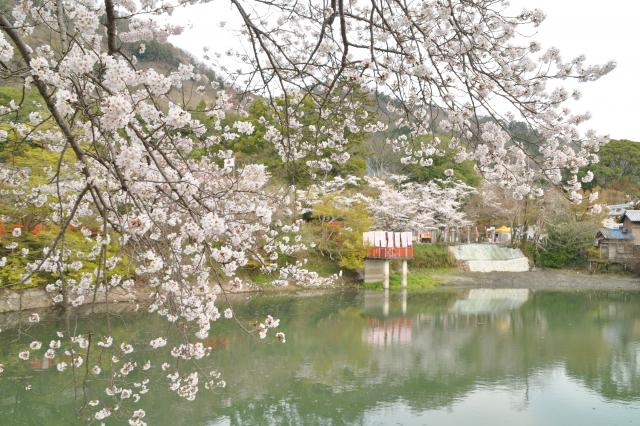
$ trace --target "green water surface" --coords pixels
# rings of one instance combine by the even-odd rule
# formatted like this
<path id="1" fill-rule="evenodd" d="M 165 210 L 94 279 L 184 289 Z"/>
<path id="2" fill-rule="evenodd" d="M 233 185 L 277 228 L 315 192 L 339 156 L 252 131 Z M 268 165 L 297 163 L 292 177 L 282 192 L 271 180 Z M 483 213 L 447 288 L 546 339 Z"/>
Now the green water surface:
<path id="1" fill-rule="evenodd" d="M 285 345 L 268 338 L 263 341 L 243 331 L 230 320 L 215 322 L 208 344 L 214 347 L 211 355 L 200 363 L 203 370 L 220 370 L 228 386 L 213 391 L 201 390 L 196 401 L 186 401 L 169 392 L 159 365 L 171 357 L 164 351 L 149 349 L 148 341 L 161 335 L 181 336 L 156 315 L 127 312 L 100 316 L 93 320 L 81 314 L 43 314 L 43 322 L 31 327 L 14 316 L 1 317 L 0 360 L 6 370 L 0 378 L 0 425 L 60 425 L 81 424 L 96 411 L 82 402 L 102 398 L 114 367 L 108 359 L 98 359 L 98 350 L 90 360 L 103 366 L 103 375 L 84 377 L 82 367 L 75 375 L 57 372 L 54 366 L 43 362 L 42 351 L 32 351 L 29 361 L 20 361 L 17 355 L 33 338 L 48 342 L 57 329 L 101 336 L 110 329 L 114 338 L 129 341 L 138 349 L 130 356 L 141 364 L 148 359 L 152 361 L 150 391 L 137 403 L 123 401 L 121 412 L 107 419 L 107 424 L 127 424 L 126 412 L 143 407 L 149 425 L 345 425 L 619 425 L 640 424 L 640 292 L 485 290 L 436 290 L 422 293 L 340 292 L 312 295 L 253 296 L 231 301 L 236 315 L 246 327 L 269 314 L 281 319 L 280 329 L 287 334 Z M 143 377 L 137 370 L 131 374 L 131 383 Z"/>

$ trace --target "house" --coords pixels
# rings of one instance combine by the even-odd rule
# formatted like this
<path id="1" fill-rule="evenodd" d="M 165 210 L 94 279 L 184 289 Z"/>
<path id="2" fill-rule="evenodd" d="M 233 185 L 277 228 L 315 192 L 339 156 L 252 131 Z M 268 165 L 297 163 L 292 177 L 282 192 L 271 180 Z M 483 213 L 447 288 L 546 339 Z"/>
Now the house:
<path id="1" fill-rule="evenodd" d="M 600 228 L 596 234 L 595 241 L 595 246 L 599 248 L 600 254 L 600 258 L 607 259 L 614 261 L 633 261 L 634 263 L 640 261 L 640 210 L 625 210 L 622 216 L 622 227 L 617 229 L 604 228 Z"/>
<path id="2" fill-rule="evenodd" d="M 623 229 L 600 228 L 597 233 L 595 239 L 596 240 L 595 244 L 599 249 L 599 257 L 605 259 L 618 260 L 632 258 L 633 250 L 633 235 Z"/>

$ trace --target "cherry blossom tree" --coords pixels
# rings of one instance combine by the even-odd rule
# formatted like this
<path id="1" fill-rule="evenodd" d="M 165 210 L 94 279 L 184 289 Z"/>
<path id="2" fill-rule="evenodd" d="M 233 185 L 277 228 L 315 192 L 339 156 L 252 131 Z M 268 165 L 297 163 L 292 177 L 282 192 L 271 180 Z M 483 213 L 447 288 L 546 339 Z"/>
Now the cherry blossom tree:
<path id="1" fill-rule="evenodd" d="M 349 134 L 363 131 L 373 133 L 392 127 L 408 130 L 387 140 L 405 163 L 429 166 L 434 156 L 443 155 L 440 136 L 446 135 L 458 161 L 473 159 L 485 178 L 511 190 L 518 197 L 542 195 L 541 180 L 564 186 L 576 202 L 581 198 L 578 169 L 597 161 L 598 148 L 607 141 L 593 132 L 580 133 L 577 126 L 589 116 L 569 112 L 565 101 L 580 94 L 562 87 L 565 80 L 594 81 L 611 70 L 615 64 L 590 66 L 582 56 L 565 62 L 556 48 L 544 50 L 535 42 L 519 37 L 541 23 L 545 15 L 536 10 L 510 15 L 503 0 L 432 0 L 410 3 L 388 0 L 307 2 L 230 0 L 242 22 L 249 53 L 236 55 L 245 65 L 228 76 L 232 94 L 218 93 L 198 110 L 185 101 L 186 86 L 204 93 L 212 83 L 190 63 L 167 72 L 139 65 L 123 46 L 134 44 L 143 53 L 146 41 L 163 40 L 182 29 L 171 24 L 170 12 L 193 2 L 181 0 L 44 0 L 23 0 L 0 6 L 0 78 L 20 86 L 25 94 L 0 107 L 0 143 L 27 144 L 58 154 L 57 167 L 47 169 L 45 181 L 24 186 L 27 171 L 6 166 L 0 177 L 16 197 L 49 210 L 48 226 L 58 231 L 43 252 L 24 269 L 22 284 L 41 273 L 49 280 L 46 287 L 55 301 L 69 307 L 106 299 L 110 292 L 136 293 L 143 284 L 149 298 L 146 308 L 185 330 L 185 340 L 170 347 L 171 361 L 157 367 L 166 373 L 170 389 L 186 399 L 194 399 L 200 389 L 224 385 L 217 372 L 176 368 L 182 360 L 200 360 L 211 352 L 202 342 L 192 343 L 188 335 L 203 339 L 222 315 L 216 301 L 221 286 L 241 283 L 236 272 L 251 260 L 274 275 L 277 283 L 318 281 L 319 277 L 304 270 L 302 263 L 282 264 L 278 260 L 303 248 L 296 235 L 300 226 L 295 188 L 270 189 L 269 172 L 262 164 L 246 164 L 234 170 L 224 169 L 220 161 L 233 155 L 224 144 L 256 130 L 242 118 L 248 97 L 262 96 L 272 108 L 264 139 L 274 145 L 284 164 L 303 159 L 315 178 L 323 181 L 334 166 L 348 161 Z M 104 399 L 87 399 L 95 420 L 102 421 L 122 406 L 117 401 L 145 393 L 126 387 L 128 373 L 153 367 L 131 361 L 132 345 L 109 336 L 80 336 L 67 331 L 52 339 L 46 350 L 52 360 L 60 350 L 70 355 L 56 366 L 60 372 L 81 369 L 92 349 L 106 353 L 117 363 Z M 467 188 L 454 183 L 382 187 L 381 207 L 411 201 L 411 216 L 388 226 L 405 227 L 417 223 L 463 220 L 455 212 Z M 352 98 L 355 87 L 366 88 L 376 100 L 384 94 L 393 123 L 366 121 L 367 110 Z M 526 141 L 511 133 L 507 124 L 516 119 L 527 123 L 538 137 Z M 68 231 L 80 228 L 90 247 L 82 252 L 68 249 Z M 263 339 L 279 322 L 269 316 L 253 330 Z M 26 94 L 36 91 L 40 99 L 26 121 L 20 119 L 28 106 Z M 143 424 L 144 411 L 122 409 L 132 424 Z M 117 271 L 125 256 L 135 265 L 130 277 Z M 220 123 L 231 109 L 242 117 L 229 126 Z M 166 345 L 164 335 L 150 342 L 153 349 Z M 207 115 L 213 121 L 205 125 L 195 113 Z M 304 113 L 313 109 L 315 120 L 305 120 Z M 31 351 L 44 350 L 46 345 L 33 343 Z M 389 213 L 377 212 L 381 225 Z M 99 365 L 86 370 L 100 375 Z M 19 353 L 20 359 L 29 359 L 29 351 Z"/>
<path id="2" fill-rule="evenodd" d="M 391 139 L 393 146 L 402 153 L 404 162 L 429 166 L 434 156 L 443 155 L 439 136 L 447 134 L 449 148 L 457 151 L 457 160 L 474 159 L 485 177 L 511 189 L 519 197 L 530 194 L 541 195 L 540 178 L 559 185 L 565 178 L 570 196 L 578 202 L 580 185 L 574 178 L 578 168 L 597 161 L 598 148 L 608 140 L 591 131 L 582 134 L 576 126 L 588 118 L 588 113 L 572 113 L 567 106 L 568 99 L 581 97 L 579 91 L 562 87 L 565 81 L 595 81 L 615 68 L 614 61 L 603 65 L 587 65 L 584 55 L 565 61 L 556 48 L 542 49 L 539 43 L 521 35 L 531 33 L 545 20 L 541 10 L 526 10 L 511 15 L 504 0 L 483 0 L 465 1 L 439 0 L 411 3 L 391 1 L 311 3 L 305 6 L 281 1 L 265 2 L 269 9 L 285 11 L 281 19 L 260 20 L 261 10 L 238 0 L 233 3 L 241 15 L 253 54 L 248 71 L 240 75 L 248 87 L 266 94 L 301 90 L 315 95 L 320 109 L 337 84 L 344 80 L 357 81 L 392 99 L 388 109 L 396 116 L 395 126 L 408 128 L 410 132 Z M 536 138 L 525 137 L 508 126 L 513 120 L 526 123 Z"/>
<path id="3" fill-rule="evenodd" d="M 475 190 L 467 185 L 453 179 L 441 180 L 434 180 L 427 183 L 408 182 L 403 176 L 394 175 L 387 181 L 375 178 L 369 178 L 370 184 L 379 190 L 379 196 L 370 199 L 368 205 L 374 220 L 374 229 L 397 231 L 416 230 L 425 229 L 429 227 L 452 226 L 461 226 L 469 223 L 462 209 L 464 202 Z"/>

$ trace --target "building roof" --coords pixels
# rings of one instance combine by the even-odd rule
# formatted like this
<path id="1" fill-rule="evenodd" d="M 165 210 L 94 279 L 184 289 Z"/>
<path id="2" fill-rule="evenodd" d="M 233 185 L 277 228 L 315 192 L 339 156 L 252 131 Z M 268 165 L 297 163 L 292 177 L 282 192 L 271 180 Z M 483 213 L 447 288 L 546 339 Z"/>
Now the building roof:
<path id="1" fill-rule="evenodd" d="M 622 218 L 627 217 L 633 222 L 640 222 L 640 210 L 626 210 Z"/>
<path id="2" fill-rule="evenodd" d="M 622 204 L 608 205 L 607 207 L 608 211 L 608 215 L 613 217 L 622 216 L 626 210 L 634 206 L 630 203 L 625 203 L 627 204 Z"/>
<path id="3" fill-rule="evenodd" d="M 600 234 L 606 239 L 621 240 L 633 240 L 633 234 L 629 232 L 623 232 L 623 229 L 600 228 L 598 232 Z"/>
<path id="4" fill-rule="evenodd" d="M 607 205 L 607 208 L 612 209 L 618 209 L 622 208 L 627 209 L 625 208 L 633 207 L 633 203 L 624 203 L 622 204 L 613 204 Z"/>

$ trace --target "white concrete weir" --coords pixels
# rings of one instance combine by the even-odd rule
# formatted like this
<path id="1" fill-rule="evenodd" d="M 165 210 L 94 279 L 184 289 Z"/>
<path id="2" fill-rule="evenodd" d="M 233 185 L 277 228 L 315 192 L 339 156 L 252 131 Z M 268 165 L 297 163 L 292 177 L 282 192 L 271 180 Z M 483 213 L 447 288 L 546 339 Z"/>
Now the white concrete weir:
<path id="1" fill-rule="evenodd" d="M 516 249 L 489 244 L 466 244 L 462 245 L 451 246 L 449 250 L 456 260 L 464 265 L 469 271 L 476 272 L 496 272 L 500 271 L 517 272 L 525 272 L 529 270 L 529 262 L 527 257 L 522 253 L 520 249 Z"/>

